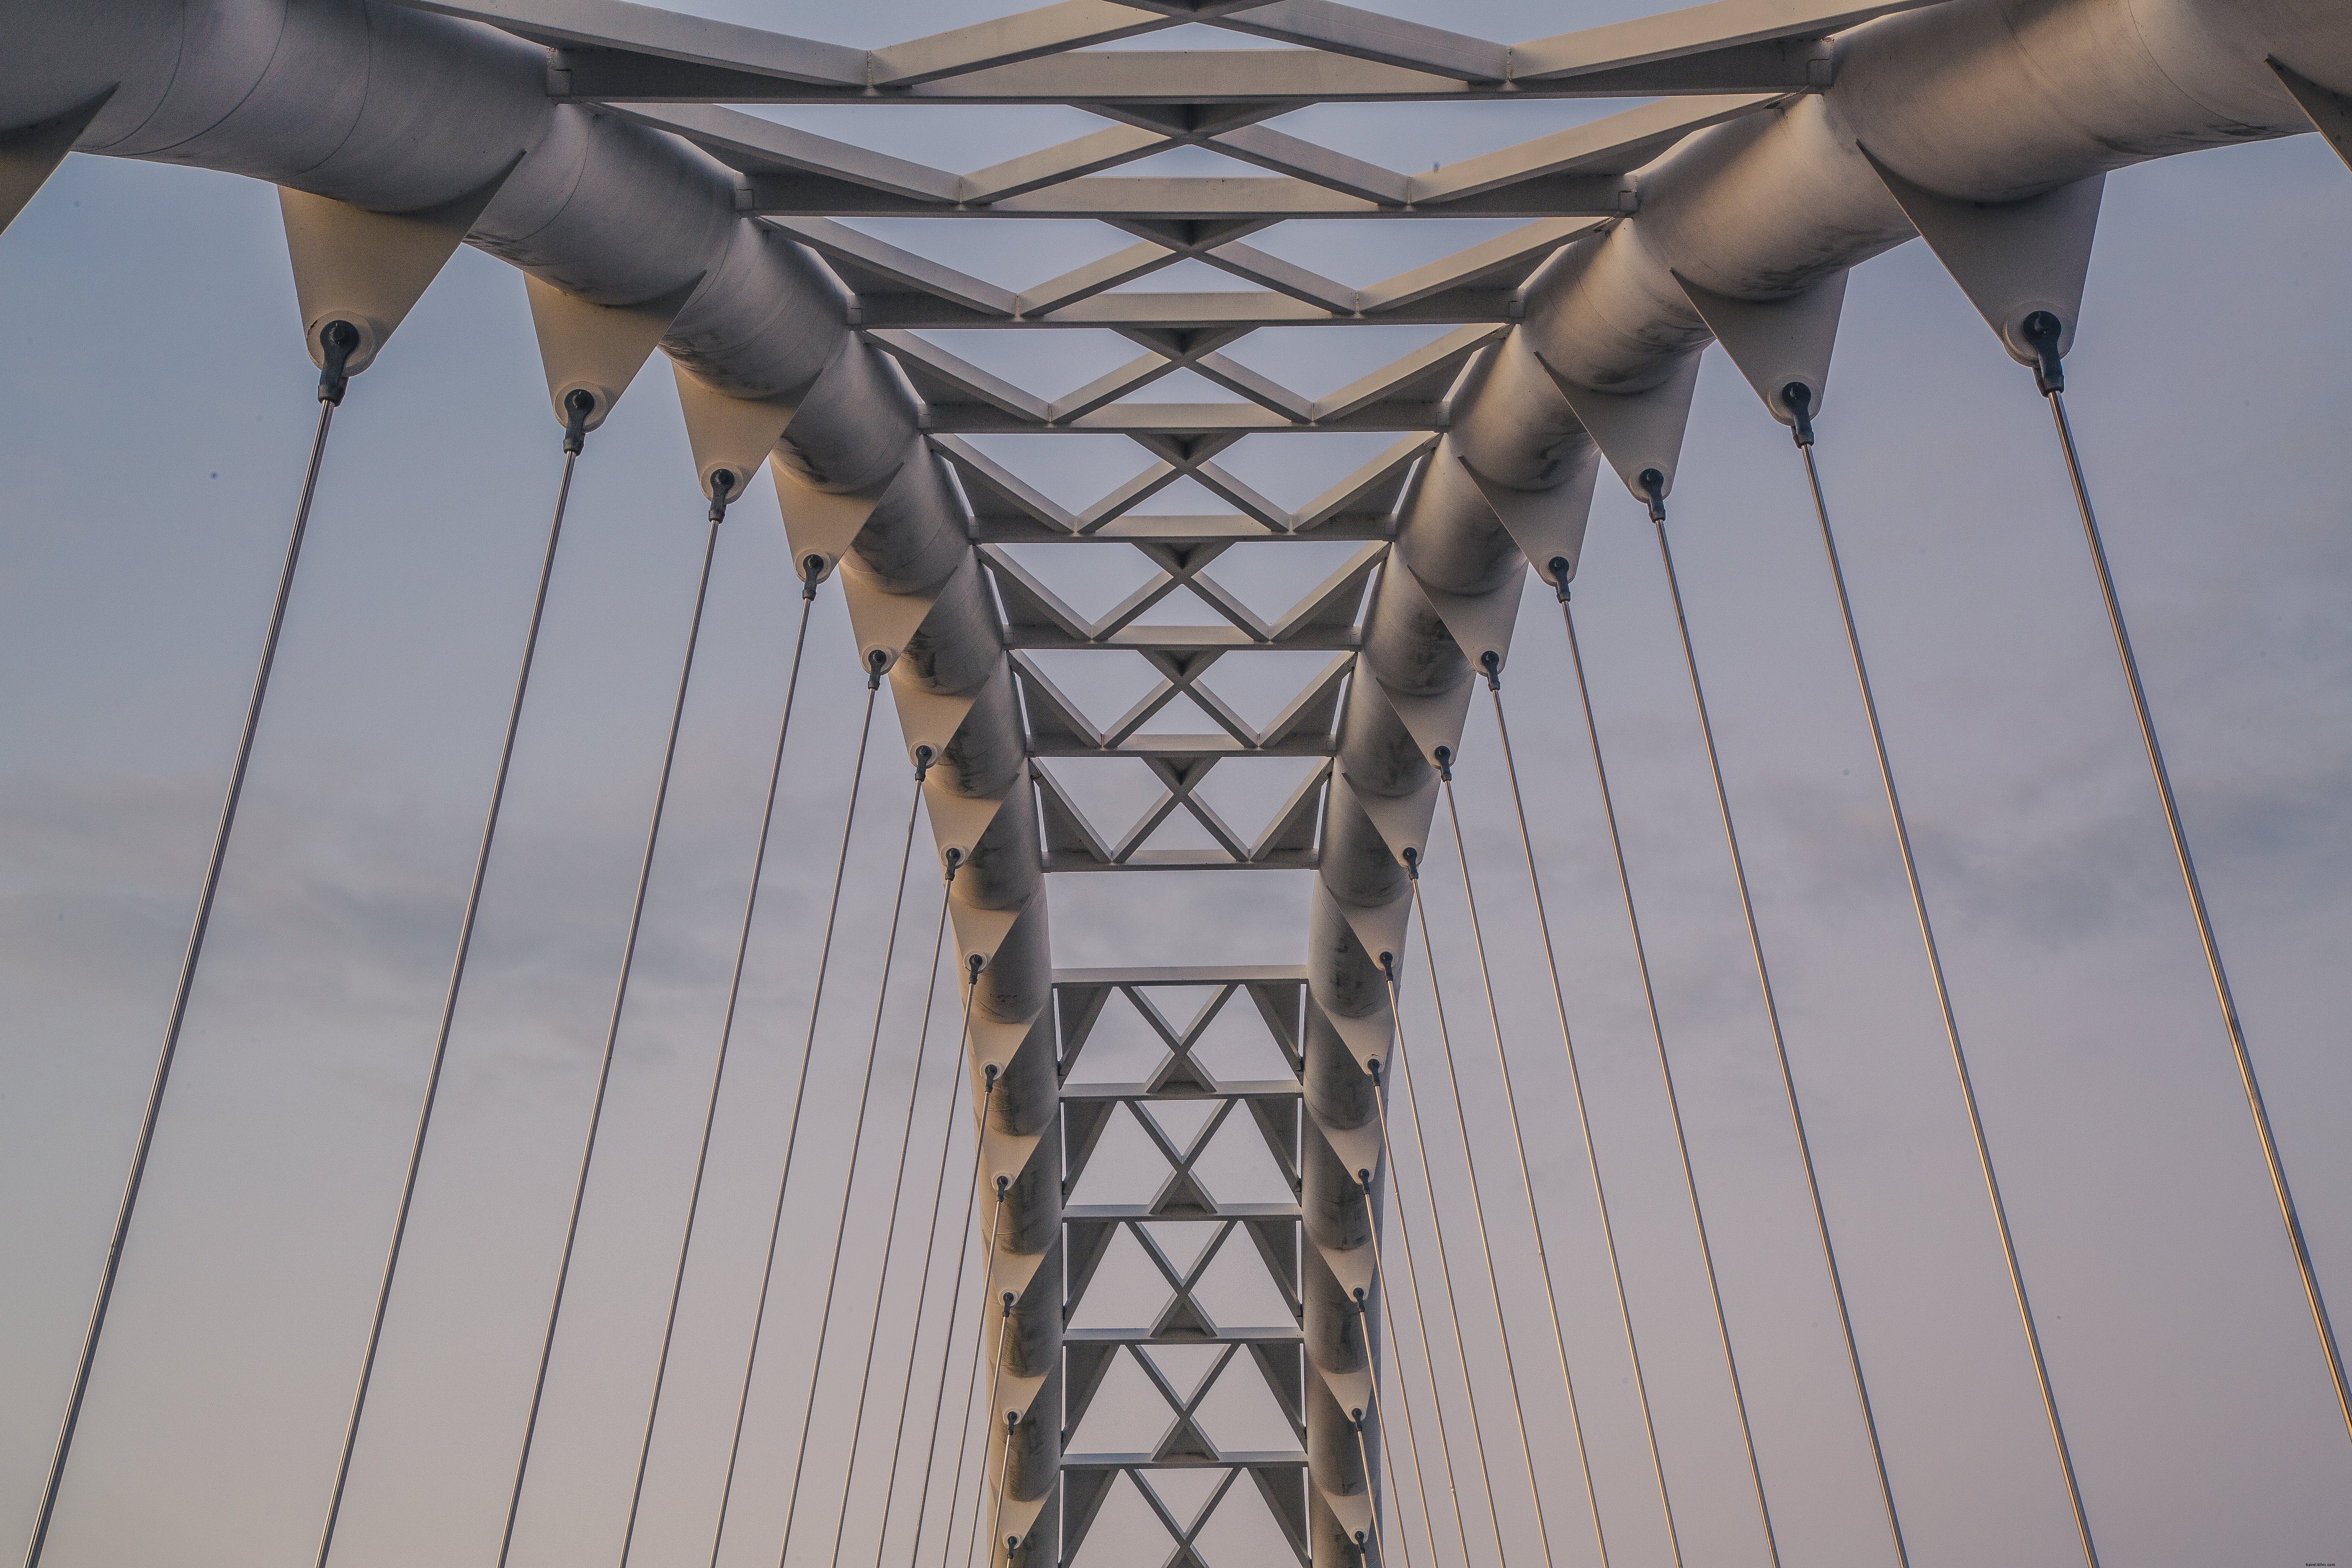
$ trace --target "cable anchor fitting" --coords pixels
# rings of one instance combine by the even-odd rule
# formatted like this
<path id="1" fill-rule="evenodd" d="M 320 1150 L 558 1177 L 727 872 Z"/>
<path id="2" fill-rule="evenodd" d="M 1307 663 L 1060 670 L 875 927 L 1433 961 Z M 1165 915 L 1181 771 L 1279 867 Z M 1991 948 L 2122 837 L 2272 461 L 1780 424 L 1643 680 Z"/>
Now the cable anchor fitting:
<path id="1" fill-rule="evenodd" d="M 1408 871 L 1409 880 L 1418 882 L 1418 868 L 1421 858 L 1420 853 L 1416 848 L 1408 846 L 1402 852 L 1402 858 Z M 1390 977 L 1392 983 L 1394 978 L 1392 958 L 1390 958 Z"/>
<path id="2" fill-rule="evenodd" d="M 348 321 L 338 319 L 326 323 L 320 330 L 320 342 L 322 352 L 322 367 L 318 391 L 319 401 L 339 406 L 346 393 L 350 373 L 346 368 L 350 355 L 360 347 L 361 337 L 357 328 Z"/>
<path id="3" fill-rule="evenodd" d="M 565 425 L 562 449 L 566 454 L 578 455 L 583 451 L 587 432 L 587 419 L 595 408 L 595 397 L 585 389 L 576 388 L 566 395 L 564 401 Z"/>
<path id="4" fill-rule="evenodd" d="M 1489 649 L 1481 654 L 1479 662 L 1486 676 L 1490 691 L 1500 692 L 1500 680 L 1501 657 L 1498 652 Z"/>
<path id="5" fill-rule="evenodd" d="M 1780 392 L 1780 400 L 1791 416 L 1794 442 L 1800 448 L 1810 448 L 1815 445 L 1815 434 L 1811 417 L 1812 395 L 1811 388 L 1801 382 L 1790 382 Z"/>
<path id="6" fill-rule="evenodd" d="M 2038 355 L 2038 363 L 2034 366 L 2037 387 L 2044 396 L 2053 396 L 2065 391 L 2065 378 L 2060 346 L 2063 334 L 2063 324 L 2053 312 L 2040 310 L 2029 315 L 2021 325 L 2022 336 Z"/>
<path id="7" fill-rule="evenodd" d="M 936 760 L 936 752 L 927 743 L 917 746 L 914 755 L 916 765 L 915 779 L 919 786 L 922 784 L 929 769 Z"/>
<path id="8" fill-rule="evenodd" d="M 736 477 L 730 469 L 722 468 L 714 471 L 711 477 L 711 503 L 708 518 L 714 526 L 723 521 L 730 498 L 736 484 Z"/>
<path id="9" fill-rule="evenodd" d="M 964 858 L 962 850 L 955 847 L 950 847 L 942 853 L 945 870 L 944 881 L 951 885 Z"/>
<path id="10" fill-rule="evenodd" d="M 1654 524 L 1663 527 L 1666 521 L 1664 500 L 1665 479 L 1659 468 L 1652 468 L 1643 469 L 1637 479 L 1647 498 L 1650 518 Z"/>
<path id="11" fill-rule="evenodd" d="M 1566 605 L 1570 600 L 1570 580 L 1573 570 L 1572 563 L 1565 556 L 1553 556 L 1547 563 L 1547 568 L 1552 574 L 1559 602 Z"/>
<path id="12" fill-rule="evenodd" d="M 803 598 L 807 601 L 814 601 L 818 585 L 825 574 L 825 563 L 822 555 L 812 553 L 803 558 L 801 564 L 803 579 Z"/>
<path id="13" fill-rule="evenodd" d="M 1433 754 L 1437 764 L 1441 780 L 1449 784 L 1453 782 L 1452 763 L 1454 756 L 1452 748 L 1442 745 L 1435 748 Z"/>

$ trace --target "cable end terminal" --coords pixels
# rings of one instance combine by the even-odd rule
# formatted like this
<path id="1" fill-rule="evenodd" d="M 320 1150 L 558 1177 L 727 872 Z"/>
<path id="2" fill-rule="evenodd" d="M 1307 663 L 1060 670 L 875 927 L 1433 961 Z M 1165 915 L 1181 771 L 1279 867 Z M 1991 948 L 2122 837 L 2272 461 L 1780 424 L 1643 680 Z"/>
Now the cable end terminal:
<path id="1" fill-rule="evenodd" d="M 715 470 L 711 476 L 711 501 L 708 520 L 715 526 L 723 521 L 737 479 L 732 470 L 723 468 Z"/>
<path id="2" fill-rule="evenodd" d="M 1548 570 L 1551 573 L 1559 602 L 1568 604 L 1570 598 L 1570 582 L 1573 568 L 1571 563 L 1565 556 L 1553 556 L 1547 563 Z"/>
<path id="3" fill-rule="evenodd" d="M 565 425 L 562 449 L 568 454 L 576 456 L 583 450 L 588 418 L 595 411 L 595 397 L 583 388 L 574 388 L 564 398 Z"/>
<path id="4" fill-rule="evenodd" d="M 347 390 L 350 373 L 347 368 L 350 355 L 360 347 L 361 338 L 357 328 L 348 321 L 338 319 L 328 322 L 320 329 L 320 339 L 323 361 L 318 393 L 320 402 L 340 406 Z"/>
<path id="5" fill-rule="evenodd" d="M 825 574 L 826 564 L 823 556 L 812 552 L 801 561 L 803 579 L 803 598 L 807 601 L 814 601 L 819 584 Z"/>
<path id="6" fill-rule="evenodd" d="M 1643 470 L 1639 477 L 1639 483 L 1647 500 L 1651 521 L 1663 527 L 1666 520 L 1664 501 L 1665 479 L 1661 469 L 1651 468 Z"/>
<path id="7" fill-rule="evenodd" d="M 2038 388 L 2044 396 L 2053 396 L 2065 391 L 2065 377 L 2060 347 L 2063 335 L 2063 324 L 2053 311 L 2040 310 L 2030 314 L 2021 324 L 2022 336 L 2039 357 L 2034 370 Z"/>
<path id="8" fill-rule="evenodd" d="M 1500 671 L 1502 661 L 1500 654 L 1490 648 L 1480 655 L 1480 664 L 1486 676 L 1490 690 L 1500 692 Z"/>
<path id="9" fill-rule="evenodd" d="M 1812 392 L 1804 383 L 1791 381 L 1781 390 L 1780 401 L 1790 416 L 1795 444 L 1801 448 L 1811 448 L 1815 443 L 1815 434 L 1811 417 Z"/>

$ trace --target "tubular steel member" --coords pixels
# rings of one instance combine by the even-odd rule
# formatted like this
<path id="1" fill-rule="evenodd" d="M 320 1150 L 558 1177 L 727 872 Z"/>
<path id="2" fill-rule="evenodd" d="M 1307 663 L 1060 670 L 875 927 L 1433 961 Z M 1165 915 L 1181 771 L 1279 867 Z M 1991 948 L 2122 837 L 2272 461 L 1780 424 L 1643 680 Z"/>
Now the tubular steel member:
<path id="1" fill-rule="evenodd" d="M 247 0 L 213 11 L 170 0 L 75 7 L 0 0 L 0 124 L 34 124 L 113 91 L 76 143 L 85 150 L 236 170 L 385 213 L 416 213 L 460 201 L 504 176 L 468 239 L 584 300 L 630 305 L 692 290 L 663 343 L 700 385 L 779 409 L 792 508 L 846 508 L 856 547 L 843 572 L 863 642 L 903 632 L 889 671 L 908 739 L 963 758 L 926 782 L 937 835 L 995 863 L 952 895 L 960 952 L 985 960 L 971 1057 L 1008 1069 L 981 1180 L 1002 1170 L 1042 1215 L 1055 1187 L 1025 1175 L 1053 1114 L 1051 1052 L 1035 1039 L 1049 972 L 1036 842 L 1006 660 L 951 491 L 920 447 L 911 399 L 848 330 L 842 295 L 800 246 L 735 213 L 731 175 L 681 143 L 596 108 L 548 99 L 545 51 L 484 27 L 360 0 Z M 1465 659 L 1506 641 L 1517 591 L 1482 588 L 1517 552 L 1574 562 L 1596 463 L 1557 381 L 1614 394 L 1661 384 L 1707 335 L 1675 276 L 1730 299 L 1779 299 L 1905 240 L 1913 231 L 1869 160 L 1952 199 L 2005 203 L 2162 154 L 2309 129 L 2269 60 L 2336 91 L 2352 87 L 2352 13 L 2300 0 L 1952 0 L 1853 30 L 1837 41 L 1832 87 L 1688 139 L 1642 174 L 1640 213 L 1562 252 L 1525 290 L 1525 323 L 1467 381 L 1401 518 L 1396 573 L 1384 573 L 1341 733 L 1309 934 L 1314 1004 L 1358 1068 L 1384 1049 L 1391 1021 L 1364 939 L 1402 930 L 1401 847 L 1421 848 L 1433 805 L 1429 748 L 1454 744 L 1471 690 Z M 1007 1235 L 1049 1247 L 1039 1215 L 1007 1214 Z M 1033 1276 L 1044 1255 L 1016 1248 L 992 1256 L 992 1292 L 1007 1258 Z M 1007 1489 L 1016 1521 L 1033 1478 L 1020 1459 Z"/>
<path id="2" fill-rule="evenodd" d="M 974 1003 L 972 1064 L 1005 1069 L 991 1110 L 987 1167 L 1015 1178 L 988 1288 L 1028 1292 L 1010 1342 L 1007 1387 L 1021 1403 L 1006 1516 L 1048 1563 L 1054 1546 L 1033 1525 L 1052 1490 L 1059 1383 L 1040 1373 L 1057 1362 L 1057 1308 L 1041 1287 L 1060 1227 L 1050 1125 L 1056 1105 L 1050 1038 L 1038 1039 L 1050 973 L 1034 816 L 1003 807 L 1023 784 L 1021 732 L 1002 650 L 951 490 L 919 447 L 912 398 L 849 331 L 839 290 L 802 247 L 735 212 L 732 175 L 697 151 L 604 111 L 548 100 L 544 50 L 481 26 L 361 0 L 257 0 L 199 29 L 195 10 L 171 0 L 95 8 L 0 5 L 0 29 L 13 43 L 0 61 L 0 106 L 13 124 L 86 102 L 105 81 L 121 84 L 79 140 L 86 150 L 235 170 L 381 212 L 413 213 L 458 201 L 504 176 L 468 241 L 593 304 L 634 305 L 690 289 L 661 342 L 697 384 L 731 400 L 778 406 L 782 460 L 806 489 L 824 495 L 873 494 L 903 469 L 906 482 L 870 510 L 849 582 L 898 596 L 916 621 L 887 662 L 911 747 L 928 741 L 942 760 L 925 784 L 938 836 L 970 854 L 951 905 L 961 949 L 987 961 Z"/>

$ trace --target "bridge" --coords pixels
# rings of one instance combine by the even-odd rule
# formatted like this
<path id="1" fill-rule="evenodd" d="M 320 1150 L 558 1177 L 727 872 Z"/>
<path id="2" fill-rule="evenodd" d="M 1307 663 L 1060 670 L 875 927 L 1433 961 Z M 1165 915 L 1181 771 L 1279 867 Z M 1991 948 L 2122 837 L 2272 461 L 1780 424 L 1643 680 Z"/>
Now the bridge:
<path id="1" fill-rule="evenodd" d="M 616 0 L 138 0 L 0 7 L 0 221 L 24 212 L 71 153 L 192 165 L 273 184 L 318 397 L 260 656 L 29 1523 L 26 1568 L 67 1561 L 116 1286 L 152 1205 L 218 900 L 240 875 L 240 806 L 299 616 L 314 506 L 462 246 L 520 268 L 559 469 L 430 1026 L 402 1062 L 412 1121 L 321 1462 L 316 1568 L 356 1545 L 348 1506 L 391 1354 L 430 1354 L 398 1336 L 420 1203 L 449 1134 L 443 1098 L 464 1070 L 476 937 L 521 826 L 509 809 L 549 616 L 563 614 L 567 520 L 644 406 L 674 395 L 690 466 L 659 478 L 699 549 L 552 1234 L 513 1238 L 549 1254 L 481 1545 L 502 1568 L 531 1537 L 563 1447 L 562 1376 L 609 1270 L 576 1269 L 624 1113 L 708 614 L 747 572 L 749 531 L 782 533 L 759 594 L 792 630 L 761 735 L 761 795 L 705 962 L 725 972 L 710 1026 L 662 1069 L 696 1087 L 673 1151 L 685 1180 L 629 1273 L 658 1303 L 604 1371 L 635 1406 L 595 1489 L 617 1528 L 587 1551 L 740 1562 L 1172 1566 L 1697 1561 L 1736 1492 L 1740 1545 L 1757 1562 L 1790 1561 L 1790 1499 L 1805 1471 L 1757 1384 L 1771 1339 L 1745 1326 L 1732 1261 L 1748 1203 L 1706 1177 L 1659 914 L 1677 889 L 1645 880 L 1580 578 L 1596 507 L 1640 520 L 1755 1050 L 1742 1071 L 1770 1110 L 1783 1210 L 1775 1268 L 1802 1271 L 1874 1561 L 1938 1556 L 1918 1468 L 1892 1459 L 1885 1347 L 1874 1352 L 1816 1130 L 1843 1089 L 1808 1073 L 1772 899 L 1742 828 L 1759 808 L 1727 757 L 1713 695 L 1729 676 L 1685 595 L 1677 484 L 1704 362 L 1742 388 L 1801 483 L 1874 798 L 1873 852 L 1899 878 L 1910 984 L 1922 988 L 1989 1258 L 2012 1319 L 1990 1375 L 2022 1377 L 2040 1423 L 2032 1487 L 2093 1568 L 2105 1524 L 1874 658 L 1892 626 L 1851 588 L 1831 394 L 1850 273 L 1916 238 L 2044 414 L 2034 460 L 2078 523 L 2086 615 L 2113 650 L 2100 673 L 2143 765 L 2236 1135 L 2268 1191 L 2264 1265 L 2301 1305 L 2297 1356 L 2340 1432 L 2352 1421 L 2325 1275 L 2295 1202 L 2340 1215 L 2345 1194 L 2293 1181 L 2300 1157 L 2266 1098 L 2067 399 L 2108 176 L 2168 155 L 2313 134 L 2352 161 L 2352 18 L 2290 0 L 1729 0 L 1510 43 L 1322 0 L 1073 0 L 871 49 Z M 1308 134 L 1321 111 L 1538 105 L 1559 124 L 1426 170 L 1389 168 Z M 1620 1071 L 1594 1077 L 1595 1022 L 1563 929 L 1611 925 L 1609 969 L 1639 1004 L 1647 1186 L 1611 1161 Z M 1048 110 L 1093 128 L 973 170 L 905 155 L 922 116 Z M 1276 338 L 1372 345 L 1344 379 L 1309 393 L 1267 347 Z M 1702 1367 L 1711 1431 L 1728 1456 L 1695 1485 L 1675 1427 Z M 1092 438 L 1075 496 L 1008 455 Z M 1685 1290 L 1671 1331 L 1643 1285 L 1643 1258 L 1671 1245 Z M 1281 947 L 1209 963 L 1189 931 L 1281 928 Z M 749 1288 L 723 1331 L 697 1314 L 698 1269 Z M 1086 379 L 1042 393 L 1017 367 L 1088 346 Z M 754 1183 L 730 1159 L 730 1121 L 751 1117 L 770 1166 Z M 748 1105 L 740 1054 L 782 1042 L 770 1096 Z M 1378 279 L 1297 258 L 1402 246 Z M 1562 789 L 1590 790 L 1596 833 L 1564 849 Z M 839 789 L 839 819 L 806 808 L 811 779 Z"/>

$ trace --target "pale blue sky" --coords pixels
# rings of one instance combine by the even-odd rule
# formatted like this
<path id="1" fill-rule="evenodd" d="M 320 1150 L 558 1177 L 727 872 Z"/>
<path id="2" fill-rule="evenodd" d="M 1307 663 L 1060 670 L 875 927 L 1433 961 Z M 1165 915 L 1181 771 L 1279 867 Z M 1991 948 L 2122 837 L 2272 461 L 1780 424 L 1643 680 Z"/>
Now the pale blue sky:
<path id="1" fill-rule="evenodd" d="M 2151 1568 L 2334 1563 L 2352 1552 L 2352 1477 L 2148 787 L 2043 409 L 1922 247 L 1860 270 L 1823 422 L 1823 466 L 2026 1268 L 2110 1562 Z M 521 289 L 510 268 L 463 251 L 356 385 L 338 426 L 208 959 L 49 1563 L 163 1568 L 308 1562 L 370 1301 L 558 465 Z M 249 677 L 314 408 L 274 204 L 266 186 L 180 168 L 74 157 L 0 241 L 0 1536 L 27 1523 L 95 1279 Z M 2352 176 L 2314 139 L 2196 155 L 2110 181 L 2073 401 L 2155 702 L 2314 1247 L 2340 1305 L 2352 1299 L 2352 594 L 2344 414 L 2352 405 Z M 1883 1424 L 1920 1568 L 2061 1568 L 2075 1556 L 1874 784 L 1795 455 L 1719 354 L 1708 360 L 1675 506 L 1686 587 Z M 558 1242 L 701 533 L 675 395 L 658 364 L 591 439 L 541 653 L 448 1085 L 337 1561 L 362 1564 L 488 1562 Z M 1604 484 L 1577 592 L 1671 1041 L 1790 1563 L 1869 1564 L 1885 1554 L 1653 555 L 1635 504 Z M 765 480 L 728 528 L 574 1292 L 516 1562 L 599 1562 L 613 1546 L 676 1235 L 796 601 Z M 1761 1563 L 1548 594 L 1522 616 L 1509 700 L 1693 1563 Z M 861 699 L 837 597 L 820 609 L 709 1211 L 645 1538 L 670 1562 L 704 1539 Z M 1063 964 L 1294 957 L 1306 903 L 1296 877 L 1171 879 L 1147 912 L 1121 878 L 1056 879 L 1050 892 Z M 1636 1563 L 1661 1552 L 1580 1158 L 1564 1139 L 1534 1150 L 1571 1350 L 1593 1367 L 1588 1412 L 1605 1509 Z M 869 778 L 813 1090 L 818 1170 L 837 1183 L 908 784 L 892 745 Z M 1473 862 L 1507 981 L 1505 1024 L 1521 1088 L 1555 1110 L 1565 1090 L 1489 728 L 1475 709 L 1463 772 Z M 779 1355 L 756 1403 L 730 1563 L 772 1558 L 805 1363 Z M 1442 980 L 1481 1136 L 1500 1136 L 1450 852 L 1431 871 Z M 1590 1556 L 1555 1394 L 1533 1410 L 1562 1563 Z M 1503 1258 L 1524 1375 L 1549 1363 L 1524 1241 Z M 873 43 L 936 23 L 860 11 L 832 29 L 746 1 L 731 16 Z M 1448 25 L 1507 37 L 1561 30 L 1556 7 L 1465 8 Z M 909 1031 L 893 1025 L 879 1118 L 894 1138 Z M 887 1162 L 870 1144 L 858 1202 L 877 1231 Z M 1270 342 L 1307 381 L 1342 350 Z M 828 1233 L 836 1187 L 795 1210 L 795 1235 Z M 956 165 L 1003 155 L 942 120 Z M 1465 150 L 1529 130 L 1446 121 Z M 905 1301 L 885 1310 L 885 1365 L 903 1355 Z M 1506 1529 L 1531 1553 L 1523 1491 L 1506 1495 Z"/>

